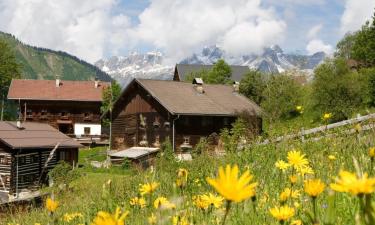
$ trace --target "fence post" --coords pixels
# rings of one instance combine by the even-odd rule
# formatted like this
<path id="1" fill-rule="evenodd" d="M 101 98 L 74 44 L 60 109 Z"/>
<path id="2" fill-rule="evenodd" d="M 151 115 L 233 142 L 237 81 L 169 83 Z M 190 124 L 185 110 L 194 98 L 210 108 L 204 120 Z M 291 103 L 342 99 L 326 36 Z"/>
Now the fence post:
<path id="1" fill-rule="evenodd" d="M 305 131 L 303 126 L 301 129 L 301 141 L 304 142 L 305 142 L 305 140 L 304 135 Z"/>

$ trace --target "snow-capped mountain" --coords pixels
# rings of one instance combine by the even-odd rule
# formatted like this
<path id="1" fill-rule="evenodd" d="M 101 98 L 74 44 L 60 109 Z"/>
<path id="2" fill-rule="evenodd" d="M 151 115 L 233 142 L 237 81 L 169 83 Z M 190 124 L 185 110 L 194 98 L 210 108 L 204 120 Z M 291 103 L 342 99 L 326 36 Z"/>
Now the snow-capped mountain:
<path id="1" fill-rule="evenodd" d="M 181 63 L 186 64 L 211 64 L 215 63 L 219 59 L 224 59 L 228 63 L 234 65 L 238 65 L 249 66 L 249 68 L 259 70 L 264 72 L 268 72 L 279 73 L 284 72 L 288 70 L 302 70 L 306 71 L 313 70 L 318 64 L 322 62 L 327 55 L 323 52 L 318 52 L 312 55 L 308 55 L 286 54 L 283 51 L 277 44 L 268 48 L 265 48 L 263 54 L 259 55 L 253 54 L 244 55 L 239 57 L 235 57 L 227 54 L 217 46 L 212 46 L 204 48 L 201 53 L 193 55 L 181 61 Z"/>
<path id="2" fill-rule="evenodd" d="M 296 71 L 300 71 L 305 74 L 312 74 L 312 70 L 328 56 L 323 52 L 318 52 L 312 55 L 285 54 L 279 46 L 275 45 L 265 49 L 261 55 L 251 54 L 240 56 L 231 56 L 217 46 L 204 47 L 200 54 L 195 54 L 181 61 L 182 64 L 213 64 L 219 59 L 224 59 L 228 64 L 248 66 L 252 69 L 260 70 L 264 72 L 268 72 L 279 73 L 291 70 Z M 133 78 L 158 79 L 169 80 L 173 78 L 174 65 L 163 65 L 163 55 L 159 52 L 151 52 L 144 54 L 134 52 L 126 56 L 114 56 L 108 59 L 102 59 L 95 63 L 96 66 L 118 81 L 122 86 L 126 86 Z"/>
<path id="3" fill-rule="evenodd" d="M 114 56 L 108 59 L 102 59 L 96 62 L 95 65 L 102 70 L 107 73 L 113 78 L 119 82 L 122 87 L 126 86 L 134 78 L 156 79 L 160 79 L 165 80 L 172 79 L 173 75 L 173 66 L 167 66 L 162 64 L 163 59 L 163 55 L 159 52 L 149 52 L 145 54 L 141 54 L 136 52 L 132 52 L 127 56 Z"/>

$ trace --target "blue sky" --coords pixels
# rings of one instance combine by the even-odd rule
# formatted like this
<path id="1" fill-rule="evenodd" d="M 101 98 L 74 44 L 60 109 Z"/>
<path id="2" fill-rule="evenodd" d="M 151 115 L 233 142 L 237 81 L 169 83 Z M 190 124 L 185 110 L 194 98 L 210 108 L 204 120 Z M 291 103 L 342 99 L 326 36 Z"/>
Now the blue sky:
<path id="1" fill-rule="evenodd" d="M 363 23 L 370 18 L 374 11 L 375 5 L 375 0 L 79 0 L 0 0 L 0 30 L 11 33 L 24 42 L 37 46 L 66 51 L 90 62 L 116 55 L 126 55 L 132 51 L 146 52 L 151 51 L 162 51 L 173 63 L 186 57 L 208 45 L 218 45 L 230 54 L 237 55 L 262 52 L 263 48 L 277 43 L 287 52 L 294 52 L 304 54 L 311 54 L 317 51 L 324 51 L 331 54 L 337 42 L 347 32 L 358 30 Z"/>

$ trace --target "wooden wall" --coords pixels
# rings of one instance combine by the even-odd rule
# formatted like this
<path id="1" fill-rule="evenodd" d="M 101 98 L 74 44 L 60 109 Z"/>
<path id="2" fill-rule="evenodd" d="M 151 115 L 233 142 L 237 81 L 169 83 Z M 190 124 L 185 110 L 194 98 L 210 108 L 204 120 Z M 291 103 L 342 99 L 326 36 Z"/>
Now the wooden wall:
<path id="1" fill-rule="evenodd" d="M 90 123 L 101 124 L 100 116 L 101 116 L 100 110 L 101 102 L 84 102 L 56 101 L 29 101 L 21 101 L 19 105 L 20 105 L 21 109 L 21 118 L 23 121 L 26 117 L 26 121 L 36 122 L 47 123 L 54 127 L 58 130 L 58 125 L 57 120 L 72 121 L 72 124 L 77 123 Z M 26 115 L 25 112 L 25 103 L 26 105 Z"/>
<path id="2" fill-rule="evenodd" d="M 18 151 L 18 155 L 16 150 L 12 150 L 11 156 L 10 158 L 9 173 L 11 177 L 10 179 L 8 191 L 11 194 L 25 190 L 36 190 L 40 187 L 39 184 L 45 184 L 47 180 L 46 179 L 48 172 L 55 167 L 59 160 L 65 160 L 61 158 L 62 154 L 60 153 L 63 152 L 67 155 L 65 161 L 72 163 L 73 161 L 77 162 L 78 158 L 78 149 L 58 149 L 55 153 L 52 158 L 48 163 L 46 169 L 42 172 L 46 162 L 49 156 L 51 151 L 38 149 L 27 149 L 29 150 Z"/>
<path id="3" fill-rule="evenodd" d="M 8 191 L 10 190 L 11 178 L 11 170 L 12 156 L 7 146 L 0 142 L 0 177 L 1 175 L 0 184 L 0 191 Z"/>

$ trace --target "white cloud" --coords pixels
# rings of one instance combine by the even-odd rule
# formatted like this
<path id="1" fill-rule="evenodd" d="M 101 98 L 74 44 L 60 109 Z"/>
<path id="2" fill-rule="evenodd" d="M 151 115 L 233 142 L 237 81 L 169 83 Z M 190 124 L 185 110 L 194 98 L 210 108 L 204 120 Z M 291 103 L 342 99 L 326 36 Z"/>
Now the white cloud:
<path id="1" fill-rule="evenodd" d="M 83 59 L 93 62 L 103 57 L 106 51 L 112 51 L 120 45 L 125 43 L 126 37 L 126 30 L 130 25 L 129 19 L 124 15 L 112 15 L 111 10 L 116 4 L 116 0 L 82 0 L 78 1 L 74 0 L 50 0 L 46 1 L 40 0 L 0 0 L 0 29 L 6 32 L 12 33 L 22 41 L 36 46 L 66 51 Z"/>
<path id="2" fill-rule="evenodd" d="M 325 44 L 322 40 L 318 39 L 314 39 L 308 42 L 306 49 L 307 51 L 310 55 L 320 51 L 322 51 L 329 55 L 333 53 L 333 47 L 331 45 L 327 44 Z"/>
<path id="3" fill-rule="evenodd" d="M 276 43 L 283 38 L 286 27 L 285 22 L 276 18 L 274 11 L 270 8 L 261 7 L 261 0 L 234 0 L 230 1 L 222 0 L 192 0 L 188 1 L 184 0 L 151 0 L 150 6 L 139 16 L 140 24 L 132 30 L 131 35 L 134 39 L 150 44 L 160 49 L 164 50 L 166 54 L 174 60 L 178 60 L 208 44 L 217 43 L 230 53 L 235 54 L 257 52 L 261 51 L 263 47 Z"/>
<path id="4" fill-rule="evenodd" d="M 317 37 L 318 33 L 320 32 L 323 27 L 323 24 L 318 24 L 314 26 L 308 31 L 307 35 L 308 39 L 312 39 Z"/>
<path id="5" fill-rule="evenodd" d="M 373 0 L 346 0 L 344 13 L 343 14 L 341 18 L 341 30 L 342 34 L 344 34 L 348 32 L 353 31 L 359 30 L 366 20 L 370 20 L 375 7 L 375 1 Z"/>

